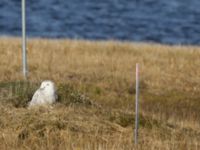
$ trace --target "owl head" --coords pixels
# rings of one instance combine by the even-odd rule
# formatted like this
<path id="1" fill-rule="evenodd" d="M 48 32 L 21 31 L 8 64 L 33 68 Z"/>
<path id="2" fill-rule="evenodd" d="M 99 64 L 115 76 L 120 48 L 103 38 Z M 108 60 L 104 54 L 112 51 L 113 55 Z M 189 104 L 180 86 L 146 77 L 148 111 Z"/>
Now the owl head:
<path id="1" fill-rule="evenodd" d="M 56 91 L 55 86 L 55 85 L 52 81 L 48 80 L 46 80 L 42 82 L 40 88 L 40 90 L 45 91 L 47 93 L 54 93 Z"/>

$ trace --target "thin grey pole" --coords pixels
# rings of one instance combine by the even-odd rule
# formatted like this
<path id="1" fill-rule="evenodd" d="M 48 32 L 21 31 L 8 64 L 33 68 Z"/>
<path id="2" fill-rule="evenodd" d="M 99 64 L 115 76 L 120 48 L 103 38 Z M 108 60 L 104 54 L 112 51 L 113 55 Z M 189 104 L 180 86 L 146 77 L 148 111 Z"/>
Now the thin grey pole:
<path id="1" fill-rule="evenodd" d="M 137 62 L 136 67 L 136 88 L 135 103 L 135 133 L 134 137 L 135 145 L 139 144 L 138 143 L 138 129 L 139 125 L 138 127 L 139 119 L 139 112 L 138 114 L 139 110 L 139 65 Z"/>
<path id="2" fill-rule="evenodd" d="M 27 58 L 26 54 L 27 56 L 26 51 L 26 0 L 22 0 L 21 3 L 22 1 L 22 59 L 23 69 L 23 73 L 25 80 L 27 77 Z"/>

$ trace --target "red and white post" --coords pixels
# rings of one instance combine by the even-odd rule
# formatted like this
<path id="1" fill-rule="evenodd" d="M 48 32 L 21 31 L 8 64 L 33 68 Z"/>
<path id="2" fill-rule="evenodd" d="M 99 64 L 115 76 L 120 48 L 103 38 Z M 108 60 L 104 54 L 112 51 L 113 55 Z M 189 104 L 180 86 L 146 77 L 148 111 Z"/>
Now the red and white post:
<path id="1" fill-rule="evenodd" d="M 135 102 L 135 130 L 134 137 L 135 145 L 139 144 L 138 143 L 138 129 L 139 125 L 138 127 L 139 123 L 139 63 L 136 63 L 136 87 Z"/>

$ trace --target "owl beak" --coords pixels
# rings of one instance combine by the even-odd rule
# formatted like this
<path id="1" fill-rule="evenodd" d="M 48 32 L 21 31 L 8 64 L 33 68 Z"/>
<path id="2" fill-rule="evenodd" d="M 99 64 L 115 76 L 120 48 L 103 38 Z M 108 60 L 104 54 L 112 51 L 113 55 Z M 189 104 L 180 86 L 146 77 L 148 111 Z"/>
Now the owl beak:
<path id="1" fill-rule="evenodd" d="M 44 87 L 42 88 L 40 88 L 40 90 L 44 90 L 46 88 Z"/>

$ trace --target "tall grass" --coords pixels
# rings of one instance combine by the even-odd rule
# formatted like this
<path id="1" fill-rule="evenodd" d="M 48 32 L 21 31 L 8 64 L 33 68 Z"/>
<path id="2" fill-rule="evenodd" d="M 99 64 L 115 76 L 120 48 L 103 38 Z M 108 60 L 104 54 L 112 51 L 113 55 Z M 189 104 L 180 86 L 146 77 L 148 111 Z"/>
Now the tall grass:
<path id="1" fill-rule="evenodd" d="M 14 38 L 1 38 L 0 43 L 0 135 L 0 149 L 110 149 L 135 149 L 133 142 L 134 115 L 135 75 L 135 64 L 140 62 L 140 118 L 139 141 L 138 149 L 147 150 L 152 149 L 164 149 L 168 150 L 185 149 L 200 149 L 200 116 L 200 69 L 200 48 L 193 46 L 171 46 L 167 45 L 136 43 L 109 41 L 93 41 L 65 40 L 31 39 L 28 42 L 28 62 L 29 70 L 28 81 L 24 81 L 22 76 L 21 59 L 21 46 L 20 39 Z M 33 93 L 44 79 L 51 79 L 56 83 L 59 96 L 59 102 L 51 108 L 47 108 L 27 109 L 26 107 Z"/>

